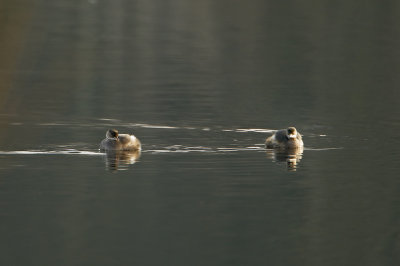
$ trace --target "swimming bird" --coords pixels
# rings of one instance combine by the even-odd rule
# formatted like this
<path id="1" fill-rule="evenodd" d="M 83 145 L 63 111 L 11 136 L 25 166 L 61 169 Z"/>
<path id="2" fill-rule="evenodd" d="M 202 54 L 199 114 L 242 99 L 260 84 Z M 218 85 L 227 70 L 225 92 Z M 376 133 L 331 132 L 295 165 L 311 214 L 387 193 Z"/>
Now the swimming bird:
<path id="1" fill-rule="evenodd" d="M 286 129 L 282 129 L 277 131 L 271 136 L 267 138 L 265 143 L 266 147 L 267 148 L 272 149 L 270 148 L 286 149 L 284 150 L 291 149 L 297 149 L 302 148 L 304 144 L 303 143 L 302 137 L 300 133 L 298 133 L 295 127 L 289 127 Z"/>
<path id="2" fill-rule="evenodd" d="M 138 138 L 137 139 L 134 135 L 126 134 L 119 134 L 117 129 L 109 129 L 106 133 L 106 138 L 101 141 L 100 146 L 100 150 L 111 151 L 121 150 L 128 151 L 134 151 L 141 150 L 141 143 Z"/>

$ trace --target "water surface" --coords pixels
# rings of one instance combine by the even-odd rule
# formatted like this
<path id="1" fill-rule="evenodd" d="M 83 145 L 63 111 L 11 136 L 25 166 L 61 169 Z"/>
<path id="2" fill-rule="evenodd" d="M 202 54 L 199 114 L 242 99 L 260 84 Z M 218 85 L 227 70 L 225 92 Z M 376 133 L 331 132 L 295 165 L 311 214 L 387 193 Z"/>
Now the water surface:
<path id="1" fill-rule="evenodd" d="M 399 155 L 400 107 L 399 75 L 400 11 L 397 4 L 374 1 L 360 5 L 348 2 L 334 4 L 290 1 L 279 3 L 268 1 L 162 1 L 94 0 L 86 1 L 6 0 L 1 6 L 6 15 L 0 22 L 0 232 L 0 265 L 394 265 L 398 264 L 400 208 Z M 263 142 L 273 131 L 293 125 L 303 134 L 305 145 L 304 153 L 293 158 L 264 149 Z M 141 154 L 106 154 L 98 152 L 98 146 L 108 128 L 116 128 L 125 133 L 133 133 L 144 143 Z"/>

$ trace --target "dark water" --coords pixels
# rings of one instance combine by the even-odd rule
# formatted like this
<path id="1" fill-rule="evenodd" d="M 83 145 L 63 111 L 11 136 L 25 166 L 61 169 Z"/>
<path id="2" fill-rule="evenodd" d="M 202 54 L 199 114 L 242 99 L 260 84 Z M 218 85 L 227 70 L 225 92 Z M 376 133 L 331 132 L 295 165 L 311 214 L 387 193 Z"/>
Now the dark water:
<path id="1" fill-rule="evenodd" d="M 308 1 L 161 1 L 95 0 L 85 1 L 5 0 L 0 6 L 0 265 L 398 265 L 400 261 L 400 165 L 399 137 L 400 127 L 400 36 L 400 3 L 379 1 L 331 3 Z M 305 151 L 294 160 L 264 149 L 263 142 L 271 130 L 294 125 L 304 135 Z M 116 157 L 98 153 L 98 145 L 110 126 L 134 134 L 143 142 L 143 152 Z"/>

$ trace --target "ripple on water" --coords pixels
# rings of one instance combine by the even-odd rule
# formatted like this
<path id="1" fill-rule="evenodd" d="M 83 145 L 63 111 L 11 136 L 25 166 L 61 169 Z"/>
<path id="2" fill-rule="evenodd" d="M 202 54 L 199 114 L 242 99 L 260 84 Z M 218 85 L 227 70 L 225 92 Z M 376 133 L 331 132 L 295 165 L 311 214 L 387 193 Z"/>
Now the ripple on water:
<path id="1" fill-rule="evenodd" d="M 175 145 L 162 146 L 156 145 L 151 146 L 147 145 L 148 148 L 143 150 L 144 153 L 226 153 L 246 151 L 265 151 L 264 143 L 259 144 L 257 143 L 251 144 L 252 138 L 246 140 L 246 144 L 241 141 L 240 145 L 237 141 L 238 137 L 231 140 L 234 144 L 236 140 L 236 145 L 219 146 L 206 147 L 208 146 L 186 146 L 177 144 Z M 219 128 L 183 126 L 182 127 L 167 125 L 162 125 L 142 123 L 127 123 L 115 119 L 101 118 L 96 121 L 109 122 L 111 126 L 126 127 L 134 127 L 165 130 L 175 129 L 186 130 L 211 131 L 229 132 L 238 133 L 258 133 L 262 134 L 275 132 L 277 130 L 262 128 L 239 128 L 223 129 Z M 60 154 L 67 155 L 82 155 L 93 156 L 104 155 L 96 150 L 91 149 L 89 143 L 72 143 L 65 145 L 53 146 L 46 149 L 19 150 L 15 151 L 0 151 L 0 155 L 56 155 Z M 79 124 L 61 121 L 56 123 L 40 123 L 35 125 L 46 126 L 75 126 Z M 344 149 L 342 147 L 328 147 L 324 148 L 305 147 L 304 151 L 323 151 Z M 328 135 L 320 134 L 309 134 L 309 137 L 325 138 Z M 100 126 L 99 122 L 95 122 L 93 123 L 86 123 L 85 126 Z"/>
<path id="2" fill-rule="evenodd" d="M 91 151 L 83 151 L 72 149 L 69 149 L 65 150 L 45 150 L 47 151 L 39 150 L 30 150 L 10 151 L 0 151 L 0 155 L 57 155 L 61 154 L 66 155 L 64 154 L 75 155 L 92 155 L 90 156 L 96 155 L 94 156 L 102 155 L 102 153 Z"/>
<path id="3" fill-rule="evenodd" d="M 215 148 L 200 146 L 191 146 L 175 145 L 163 147 L 156 147 L 152 149 L 147 149 L 142 151 L 142 153 L 208 153 L 227 153 L 231 152 L 252 151 L 266 151 L 263 144 L 256 144 L 256 146 L 238 147 L 215 147 Z M 78 155 L 97 156 L 101 156 L 105 154 L 98 151 L 92 151 L 72 149 L 65 149 L 63 150 L 29 150 L 7 151 L 0 151 L 0 155 Z M 339 150 L 344 148 L 342 147 L 316 148 L 311 148 L 305 147 L 304 150 L 307 151 L 318 151 Z"/>

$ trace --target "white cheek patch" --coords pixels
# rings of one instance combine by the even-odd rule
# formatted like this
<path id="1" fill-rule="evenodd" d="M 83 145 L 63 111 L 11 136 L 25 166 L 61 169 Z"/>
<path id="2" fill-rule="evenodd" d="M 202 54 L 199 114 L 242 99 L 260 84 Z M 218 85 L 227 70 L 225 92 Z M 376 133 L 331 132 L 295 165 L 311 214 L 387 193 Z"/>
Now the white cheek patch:
<path id="1" fill-rule="evenodd" d="M 290 133 L 289 138 L 296 138 L 296 134 L 291 134 Z"/>

